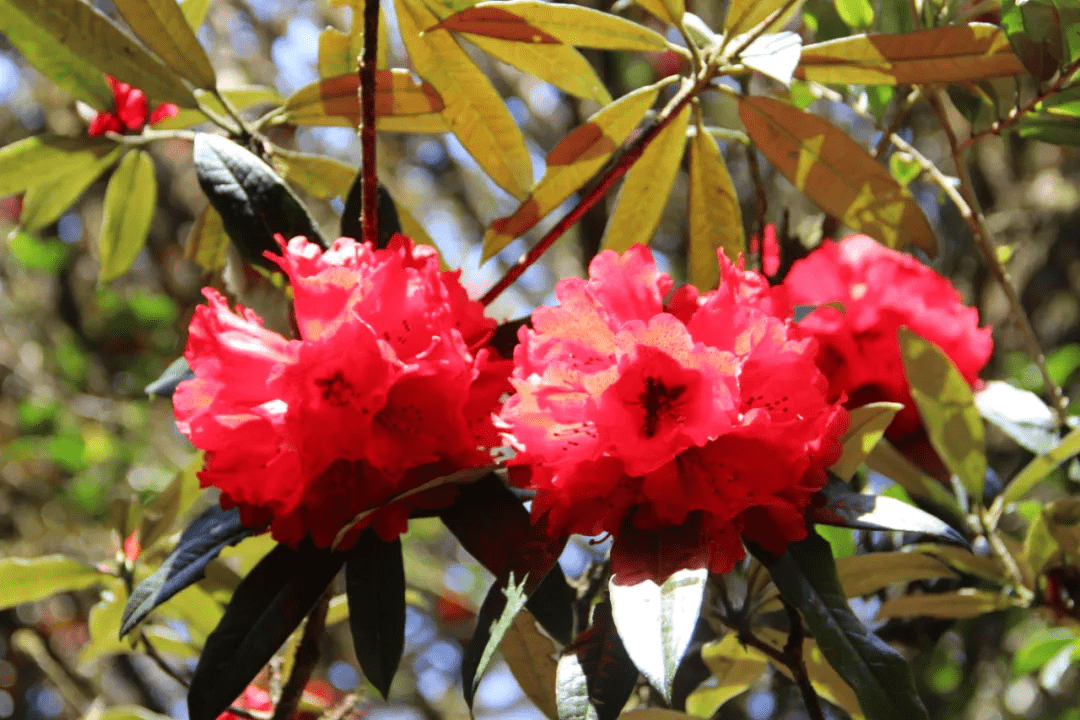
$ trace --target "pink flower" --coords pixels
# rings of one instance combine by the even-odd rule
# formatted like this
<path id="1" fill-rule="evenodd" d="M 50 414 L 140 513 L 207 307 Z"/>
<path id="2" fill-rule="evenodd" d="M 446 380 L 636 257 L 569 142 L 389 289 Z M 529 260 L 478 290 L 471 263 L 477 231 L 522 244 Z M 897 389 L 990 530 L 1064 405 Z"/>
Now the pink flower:
<path id="1" fill-rule="evenodd" d="M 827 241 L 805 258 L 795 262 L 784 283 L 794 304 L 819 306 L 800 322 L 800 327 L 813 334 L 822 346 L 817 364 L 829 379 L 831 398 L 847 394 L 846 406 L 857 407 L 875 401 L 902 402 L 905 406 L 892 422 L 886 434 L 889 439 L 899 441 L 922 429 L 902 364 L 897 330 L 903 325 L 941 347 L 972 386 L 992 353 L 992 340 L 989 328 L 980 328 L 977 310 L 963 305 L 960 294 L 949 281 L 913 257 L 884 247 L 866 235 L 853 235 L 837 243 Z M 838 302 L 844 310 L 831 305 Z"/>
<path id="2" fill-rule="evenodd" d="M 117 80 L 109 75 L 105 76 L 112 90 L 115 104 L 115 112 L 98 112 L 87 131 L 88 136 L 99 136 L 107 132 L 126 133 L 139 133 L 148 122 L 152 125 L 166 118 L 174 116 L 180 111 L 176 105 L 169 103 L 160 104 L 148 115 L 148 102 L 143 92 Z"/>
<path id="3" fill-rule="evenodd" d="M 847 412 L 826 400 L 827 382 L 815 365 L 816 342 L 801 335 L 789 319 L 790 304 L 761 275 L 735 267 L 720 253 L 720 289 L 700 296 L 693 286 L 681 286 L 664 304 L 673 282 L 658 270 L 647 247 L 635 246 L 622 256 L 607 250 L 592 261 L 589 280 L 567 279 L 557 284 L 558 307 L 536 309 L 532 329 L 522 328 L 511 381 L 518 392 L 505 403 L 501 417 L 518 452 L 512 463 L 531 466 L 529 483 L 537 490 L 532 512 L 547 523 L 548 533 L 614 534 L 613 561 L 627 562 L 618 536 L 627 521 L 643 531 L 661 532 L 688 524 L 698 527 L 691 546 L 706 546 L 710 569 L 727 573 L 744 554 L 740 535 L 777 553 L 806 535 L 805 511 L 814 493 L 826 483 L 826 469 L 840 456 L 839 437 L 847 425 Z"/>
<path id="4" fill-rule="evenodd" d="M 490 449 L 499 443 L 491 416 L 505 390 L 510 364 L 484 347 L 494 327 L 479 303 L 469 300 L 455 272 L 439 272 L 437 251 L 397 234 L 384 251 L 342 237 L 326 252 L 300 236 L 288 242 L 282 257 L 270 256 L 289 275 L 295 299 L 295 316 L 301 339 L 290 340 L 264 328 L 255 314 L 242 308 L 232 313 L 222 295 L 211 289 L 203 290 L 210 304 L 198 308 L 192 320 L 185 357 L 197 376 L 179 386 L 173 401 L 179 428 L 196 446 L 208 452 L 200 482 L 221 488 L 223 507 L 239 506 L 245 524 L 270 523 L 275 539 L 294 546 L 307 535 L 320 547 L 328 547 L 354 517 L 436 477 L 491 463 Z M 404 530 L 409 513 L 418 506 L 439 506 L 450 500 L 446 492 L 415 495 L 381 509 L 348 533 L 345 546 L 368 524 L 388 541 Z"/>

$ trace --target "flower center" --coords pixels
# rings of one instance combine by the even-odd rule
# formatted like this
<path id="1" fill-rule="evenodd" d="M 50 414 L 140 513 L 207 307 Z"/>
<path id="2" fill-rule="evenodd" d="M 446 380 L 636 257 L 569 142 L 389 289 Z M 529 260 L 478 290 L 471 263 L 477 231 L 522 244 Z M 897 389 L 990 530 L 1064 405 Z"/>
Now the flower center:
<path id="1" fill-rule="evenodd" d="M 661 414 L 669 413 L 678 399 L 686 390 L 686 385 L 678 385 L 670 388 L 662 381 L 648 376 L 645 380 L 645 390 L 640 394 L 638 399 L 645 412 L 643 431 L 646 438 L 651 438 L 656 435 Z"/>
<path id="2" fill-rule="evenodd" d="M 330 404 L 334 406 L 344 406 L 350 403 L 351 399 L 355 394 L 355 390 L 349 381 L 345 379 L 342 372 L 338 371 L 329 377 L 315 380 L 315 384 L 322 390 L 322 397 Z"/>

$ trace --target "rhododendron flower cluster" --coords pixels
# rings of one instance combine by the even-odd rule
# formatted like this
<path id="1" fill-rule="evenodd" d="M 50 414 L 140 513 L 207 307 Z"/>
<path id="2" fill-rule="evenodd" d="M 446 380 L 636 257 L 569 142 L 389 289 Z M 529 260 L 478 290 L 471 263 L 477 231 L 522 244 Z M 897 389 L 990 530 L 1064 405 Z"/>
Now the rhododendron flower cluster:
<path id="1" fill-rule="evenodd" d="M 179 108 L 171 103 L 161 103 L 150 113 L 147 99 L 143 91 L 117 80 L 109 75 L 105 76 L 112 90 L 115 104 L 115 112 L 97 112 L 87 131 L 88 136 L 98 136 L 108 132 L 125 133 L 129 132 L 134 133 L 140 132 L 147 123 L 152 125 L 162 120 L 177 115 Z"/>
<path id="2" fill-rule="evenodd" d="M 723 574 L 745 555 L 740 535 L 776 553 L 806 535 L 806 510 L 814 494 L 827 482 L 826 469 L 837 459 L 848 416 L 840 405 L 827 400 L 828 382 L 815 365 L 816 341 L 800 334 L 781 290 L 772 289 L 760 274 L 741 270 L 721 255 L 720 289 L 700 295 L 693 286 L 682 286 L 664 303 L 674 283 L 658 270 L 648 248 L 636 246 L 621 256 L 606 250 L 592 261 L 589 280 L 565 279 L 557 284 L 558 307 L 536 309 L 532 329 L 522 328 L 511 381 L 518 392 L 504 406 L 501 417 L 518 452 L 512 463 L 531 466 L 530 483 L 537 490 L 532 513 L 546 522 L 548 533 L 614 534 L 613 564 L 620 554 L 620 528 L 627 522 L 646 532 L 691 525 L 701 529 L 688 542 L 706 548 L 709 568 Z"/>
<path id="3" fill-rule="evenodd" d="M 220 488 L 223 507 L 239 506 L 242 520 L 250 526 L 270 522 L 275 539 L 294 546 L 309 535 L 318 547 L 349 547 L 362 527 L 371 526 L 387 541 L 405 529 L 409 512 L 420 505 L 436 506 L 449 500 L 445 492 L 415 494 L 382 507 L 338 538 L 359 513 L 376 508 L 431 479 L 492 462 L 489 451 L 500 440 L 491 420 L 501 395 L 508 390 L 510 363 L 484 347 L 494 328 L 479 303 L 469 300 L 455 273 L 439 271 L 437 251 L 397 234 L 382 251 L 343 237 L 326 252 L 300 236 L 288 242 L 281 257 L 269 255 L 290 277 L 299 339 L 289 339 L 267 329 L 253 312 L 240 307 L 233 313 L 218 291 L 203 290 L 210 304 L 198 308 L 191 322 L 185 356 L 196 377 L 179 385 L 173 402 L 179 427 L 195 446 L 208 451 L 200 482 Z"/>
<path id="4" fill-rule="evenodd" d="M 800 321 L 800 327 L 813 334 L 821 344 L 818 365 L 829 379 L 831 398 L 846 394 L 849 408 L 877 401 L 900 402 L 905 406 L 892 422 L 885 435 L 892 440 L 900 440 L 920 431 L 921 425 L 902 364 L 898 330 L 902 325 L 940 346 L 972 386 L 992 353 L 992 340 L 989 328 L 980 328 L 977 310 L 963 305 L 960 294 L 948 280 L 912 256 L 886 248 L 866 235 L 853 235 L 837 243 L 827 241 L 807 257 L 795 262 L 784 283 L 794 304 L 820 306 Z"/>

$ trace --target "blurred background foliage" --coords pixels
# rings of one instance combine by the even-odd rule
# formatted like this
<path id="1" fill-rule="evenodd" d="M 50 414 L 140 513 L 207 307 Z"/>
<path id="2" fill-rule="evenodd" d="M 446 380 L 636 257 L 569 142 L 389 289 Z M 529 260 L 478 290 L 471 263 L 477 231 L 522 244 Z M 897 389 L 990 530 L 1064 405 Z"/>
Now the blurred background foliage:
<path id="1" fill-rule="evenodd" d="M 185 241 L 206 202 L 192 168 L 190 143 L 171 139 L 150 145 L 158 183 L 158 202 L 147 245 L 125 276 L 100 285 L 92 238 L 100 224 L 105 178 L 99 179 L 55 222 L 33 233 L 16 228 L 21 198 L 0 199 L 0 556 L 30 557 L 60 553 L 94 564 L 113 562 L 130 530 L 130 505 L 147 503 L 196 460 L 194 451 L 175 430 L 168 401 L 148 399 L 143 389 L 182 352 L 186 326 L 208 275 L 186 255 Z M 970 153 L 978 197 L 1047 356 L 1051 372 L 1072 399 L 1080 388 L 1080 151 L 1008 134 L 983 138 Z M 908 652 L 933 718 L 1080 718 L 1080 673 L 1073 662 L 1076 634 L 1038 614 L 1011 609 L 965 621 L 909 620 L 877 625 Z M 330 703 L 348 691 L 360 693 L 359 714 L 375 718 L 468 717 L 460 692 L 460 660 L 475 612 L 490 580 L 435 521 L 413 521 L 405 542 L 410 589 L 405 660 L 388 704 L 363 690 L 343 623 L 328 634 L 316 678 Z M 183 688 L 141 654 L 124 654 L 122 644 L 86 652 L 96 593 L 86 590 L 0 612 L 0 720 L 71 719 L 100 686 L 109 706 L 136 705 L 179 718 L 185 713 Z M 559 216 L 558 212 L 482 266 L 480 240 L 490 222 L 515 210 L 517 202 L 489 181 L 452 135 L 381 133 L 380 173 L 477 296 Z M 350 28 L 349 10 L 320 1 L 214 0 L 198 33 L 223 86 L 263 85 L 284 97 L 318 78 L 318 37 L 325 27 Z M 930 184 L 914 183 L 913 191 L 936 229 L 941 250 L 933 266 L 951 278 L 994 330 L 995 355 L 987 374 L 1039 392 L 1039 372 L 1023 352 L 1003 294 L 974 252 L 967 226 Z M 45 80 L 0 37 L 0 146 L 43 131 L 82 136 L 87 122 L 69 95 Z M 477 52 L 472 57 L 488 72 L 526 136 L 537 173 L 551 147 L 598 108 Z M 766 164 L 762 165 L 768 208 L 758 207 L 745 147 L 727 141 L 724 153 L 751 233 L 760 215 L 807 248 L 839 228 Z M 614 195 L 596 208 L 489 310 L 498 319 L 518 318 L 540 303 L 551 302 L 555 278 L 582 274 L 585 262 L 597 249 Z M 874 31 L 910 30 L 907 0 L 808 0 L 797 27 L 807 42 L 850 34 L 867 6 Z M 814 109 L 867 146 L 877 144 L 879 130 L 872 121 L 901 91 L 854 87 L 835 99 L 807 97 Z M 679 70 L 681 58 L 673 53 L 584 52 L 614 97 Z M 181 641 L 212 629 L 230 578 L 211 577 L 164 608 L 176 616 L 169 627 Z M 768 673 L 719 714 L 725 718 L 800 717 L 801 703 L 786 678 Z M 270 131 L 276 144 L 358 165 L 359 144 L 352 129 L 279 126 Z M 541 718 L 503 664 L 490 671 L 477 696 L 478 717 Z M 686 226 L 686 175 L 679 175 L 653 245 L 665 268 L 680 277 Z M 920 103 L 907 114 L 897 132 L 951 176 L 949 149 L 928 107 Z M 1032 457 L 990 429 L 991 463 L 1002 476 L 1011 475 Z M 337 236 L 342 197 L 316 198 L 299 191 L 329 238 Z M 562 561 L 568 574 L 579 578 L 602 549 L 575 538 Z M 225 553 L 223 566 L 241 574 L 268 548 L 253 540 Z M 722 127 L 739 127 L 734 101 L 719 95 L 707 100 L 709 115 Z M 695 2 L 690 8 L 715 28 L 723 16 L 724 3 Z M 1033 504 L 1066 494 L 1072 484 L 1063 468 Z M 969 16 L 995 20 L 998 2 L 961 3 Z M 1035 79 L 997 79 L 990 84 L 1019 84 L 1020 97 L 1033 97 Z M 403 47 L 391 32 L 391 66 L 405 63 Z M 148 717 L 146 711 L 119 710 L 108 717 Z M 625 11 L 663 31 L 638 7 Z M 847 530 L 832 539 L 855 547 Z M 110 2 L 93 4 L 115 17 Z"/>

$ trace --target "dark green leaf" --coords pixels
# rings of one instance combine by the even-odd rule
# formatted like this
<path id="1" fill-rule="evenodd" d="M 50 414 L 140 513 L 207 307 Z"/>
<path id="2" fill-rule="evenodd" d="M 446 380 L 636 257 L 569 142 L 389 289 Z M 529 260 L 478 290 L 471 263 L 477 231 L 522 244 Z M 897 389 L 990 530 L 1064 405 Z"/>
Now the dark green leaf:
<path id="1" fill-rule="evenodd" d="M 462 663 L 463 683 L 463 692 L 467 703 L 471 710 L 476 689 L 494 654 L 514 621 L 517 614 L 525 605 L 527 576 L 520 584 L 516 584 L 512 570 L 509 577 L 504 580 L 500 578 L 493 583 L 478 613 L 476 629 L 465 650 Z"/>
<path id="2" fill-rule="evenodd" d="M 99 70 L 142 90 L 153 100 L 172 102 L 183 107 L 197 107 L 197 102 L 192 92 L 177 75 L 108 18 L 90 4 L 81 0 L 4 0 L 6 4 L 14 7 L 36 26 L 50 34 L 55 41 L 72 53 L 95 65 Z M 2 10 L 0 17 L 11 14 L 9 10 Z"/>
<path id="3" fill-rule="evenodd" d="M 591 627 L 581 634 L 564 652 L 558 663 L 556 675 L 556 698 L 560 720 L 615 720 L 636 686 L 638 672 L 626 652 L 611 616 L 611 605 L 605 601 L 595 606 Z"/>
<path id="4" fill-rule="evenodd" d="M 126 634 L 155 608 L 180 591 L 201 579 L 205 566 L 227 546 L 233 545 L 251 534 L 251 530 L 242 526 L 238 509 L 225 511 L 215 504 L 204 511 L 186 528 L 176 546 L 156 571 L 136 587 L 126 605 L 120 629 L 121 636 Z"/>
<path id="5" fill-rule="evenodd" d="M 363 173 L 358 171 L 346 197 L 340 227 L 342 236 L 360 239 L 363 235 L 362 210 Z M 393 234 L 403 232 L 395 203 L 388 190 L 380 184 L 378 188 L 378 208 L 379 226 L 378 241 L 379 247 L 386 247 Z"/>
<path id="6" fill-rule="evenodd" d="M 221 216 L 228 234 L 246 260 L 253 263 L 267 265 L 263 252 L 280 252 L 275 239 L 275 233 L 287 239 L 301 235 L 328 248 L 317 226 L 302 204 L 271 167 L 251 152 L 221 136 L 197 133 L 194 140 L 193 157 L 199 182 L 211 203 Z"/>
<path id="7" fill-rule="evenodd" d="M 247 686 L 309 613 L 343 564 L 346 555 L 316 548 L 305 542 L 297 551 L 279 544 L 253 568 L 236 589 L 221 621 L 208 638 L 191 681 L 188 698 L 189 720 L 215 720 Z"/>
<path id="8" fill-rule="evenodd" d="M 153 163 L 148 153 L 142 150 L 134 150 L 127 154 L 111 177 L 106 189 L 103 210 L 101 235 L 99 240 L 100 282 L 106 282 L 122 275 L 128 270 L 145 244 L 157 202 L 157 185 Z"/>
<path id="9" fill-rule="evenodd" d="M 983 418 L 991 422 L 1023 447 L 1037 454 L 1049 452 L 1060 443 L 1054 415 L 1047 405 L 1033 393 L 1019 389 L 1004 381 L 990 381 L 975 394 L 975 403 Z"/>
<path id="10" fill-rule="evenodd" d="M 530 597 L 526 606 L 550 635 L 561 642 L 569 642 L 572 631 L 572 599 L 577 596 L 567 584 L 557 560 L 565 544 L 565 539 L 551 539 L 531 522 L 528 512 L 517 497 L 492 473 L 475 483 L 461 487 L 454 503 L 440 514 L 443 522 L 468 552 L 497 577 L 508 578 L 512 571 L 515 576 L 529 579 L 526 590 Z"/>
<path id="11" fill-rule="evenodd" d="M 50 181 L 30 186 L 24 196 L 19 221 L 24 228 L 33 231 L 39 230 L 55 222 L 85 191 L 99 176 L 117 162 L 121 153 L 121 147 L 116 148 L 90 164 L 77 163 L 73 165 L 67 173 Z"/>
<path id="12" fill-rule="evenodd" d="M 863 494 L 855 491 L 846 483 L 831 476 L 829 483 L 821 491 L 825 503 L 811 506 L 809 516 L 812 521 L 842 527 L 889 531 L 897 531 L 923 534 L 970 547 L 966 539 L 959 533 L 937 517 L 904 502 L 885 496 Z"/>
<path id="13" fill-rule="evenodd" d="M 193 379 L 195 376 L 185 358 L 181 356 L 172 362 L 159 378 L 147 385 L 144 389 L 146 393 L 152 396 L 171 398 L 179 384 L 186 380 Z"/>
<path id="14" fill-rule="evenodd" d="M 356 544 L 348 553 L 346 564 L 346 589 L 349 611 L 349 622 L 355 651 L 365 678 L 386 698 L 404 649 L 405 625 L 405 579 L 400 538 L 386 543 L 370 528 L 362 534 Z"/>
<path id="15" fill-rule="evenodd" d="M 797 608 L 826 658 L 857 694 L 860 706 L 868 720 L 928 720 L 928 715 L 917 694 L 911 670 L 904 658 L 865 627 L 851 610 L 837 576 L 836 567 L 829 544 L 812 532 L 806 540 L 789 545 L 783 557 L 774 558 L 755 546 L 750 548 L 768 568 L 773 581 L 785 599 Z"/>
<path id="16" fill-rule="evenodd" d="M 1040 80 L 1048 80 L 1056 74 L 1067 54 L 1059 11 L 1052 0 L 1024 0 L 1020 2 L 1009 0 L 1002 11 L 1001 21 L 1014 51 L 1029 72 Z"/>

